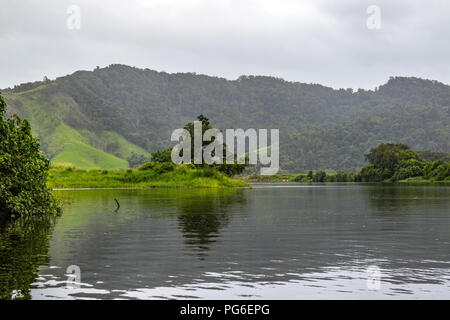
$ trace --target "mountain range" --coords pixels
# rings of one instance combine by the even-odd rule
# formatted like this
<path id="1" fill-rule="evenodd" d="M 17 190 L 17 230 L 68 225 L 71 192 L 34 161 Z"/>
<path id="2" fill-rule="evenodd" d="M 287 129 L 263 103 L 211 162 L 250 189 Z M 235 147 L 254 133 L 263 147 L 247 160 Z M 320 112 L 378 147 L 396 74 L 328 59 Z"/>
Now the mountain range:
<path id="1" fill-rule="evenodd" d="M 169 73 L 115 64 L 90 71 L 80 71 L 55 79 L 27 83 L 1 90 L 7 102 L 9 115 L 15 113 L 31 122 L 33 133 L 40 139 L 42 151 L 54 162 L 70 162 L 81 168 L 93 168 L 112 169 L 129 167 L 128 159 L 134 154 L 148 157 L 151 152 L 173 145 L 170 141 L 171 133 L 202 114 L 209 118 L 212 125 L 220 129 L 233 128 L 280 128 L 280 162 L 282 170 L 292 172 L 311 170 L 356 170 L 364 165 L 364 154 L 381 142 L 405 143 L 416 150 L 450 151 L 450 86 L 436 81 L 410 77 L 392 77 L 384 84 L 372 90 L 335 89 L 321 85 L 286 81 L 279 78 L 263 76 L 242 76 L 235 80 L 190 73 Z"/>

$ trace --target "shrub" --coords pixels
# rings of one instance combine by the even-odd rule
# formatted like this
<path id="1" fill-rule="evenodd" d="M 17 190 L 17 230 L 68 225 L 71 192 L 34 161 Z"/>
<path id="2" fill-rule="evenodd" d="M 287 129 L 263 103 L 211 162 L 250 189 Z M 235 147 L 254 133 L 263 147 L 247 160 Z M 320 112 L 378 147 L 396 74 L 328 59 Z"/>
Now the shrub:
<path id="1" fill-rule="evenodd" d="M 326 172 L 321 170 L 319 171 L 318 171 L 314 174 L 313 179 L 314 182 L 325 182 L 326 178 Z"/>
<path id="2" fill-rule="evenodd" d="M 423 170 L 425 179 L 429 179 L 433 178 L 436 180 L 440 181 L 448 179 L 450 176 L 450 164 L 449 162 L 437 161 L 430 161 L 425 164 Z"/>
<path id="3" fill-rule="evenodd" d="M 311 182 L 311 180 L 307 175 L 303 174 L 300 174 L 298 175 L 291 181 L 296 182 Z"/>
<path id="4" fill-rule="evenodd" d="M 435 171 L 436 171 L 436 180 L 440 181 L 445 180 L 449 180 L 450 174 L 450 163 L 448 162 L 438 166 Z"/>
<path id="5" fill-rule="evenodd" d="M 395 181 L 406 179 L 412 177 L 422 176 L 423 174 L 423 163 L 415 159 L 409 159 L 407 160 L 403 160 L 398 163 L 395 167 L 394 171 L 394 175 L 392 176 L 392 180 Z"/>
<path id="6" fill-rule="evenodd" d="M 358 173 L 351 172 L 347 174 L 347 182 L 356 182 L 361 181 L 360 178 L 359 173 Z"/>
<path id="7" fill-rule="evenodd" d="M 56 201 L 52 195 L 51 190 L 46 187 L 47 180 L 50 167 L 50 161 L 42 154 L 38 140 L 32 136 L 30 124 L 27 120 L 21 120 L 17 115 L 5 120 L 6 104 L 2 96 L 0 96 L 0 214 L 10 217 L 15 216 L 26 216 L 41 215 L 59 212 L 59 208 Z"/>
<path id="8" fill-rule="evenodd" d="M 175 169 L 175 165 L 171 162 L 149 162 L 147 163 L 142 165 L 137 169 L 140 170 L 151 170 L 157 173 L 158 174 L 160 174 L 173 171 Z"/>
<path id="9" fill-rule="evenodd" d="M 336 178 L 336 182 L 348 182 L 349 180 L 348 174 L 347 173 L 342 171 L 338 171 L 335 176 Z"/>
<path id="10" fill-rule="evenodd" d="M 369 165 L 361 169 L 359 176 L 359 181 L 364 182 L 379 182 L 384 180 L 384 177 L 383 170 L 379 168 L 374 168 L 376 167 L 372 164 Z"/>
<path id="11" fill-rule="evenodd" d="M 177 166 L 176 167 L 176 172 L 182 174 L 187 174 L 190 170 L 194 168 L 194 166 L 190 164 L 181 164 Z"/>
<path id="12" fill-rule="evenodd" d="M 428 161 L 430 162 L 426 162 L 423 169 L 424 177 L 425 179 L 429 179 L 435 176 L 437 172 L 436 170 L 439 166 L 443 164 L 443 162 L 441 161 Z"/>
<path id="13" fill-rule="evenodd" d="M 159 150 L 151 154 L 151 162 L 157 162 L 161 163 L 165 162 L 169 162 L 173 161 L 171 159 L 172 147 L 170 147 L 168 148 L 163 150 Z"/>
<path id="14" fill-rule="evenodd" d="M 197 170 L 195 174 L 200 177 L 209 178 L 211 178 L 219 176 L 218 171 L 212 168 L 206 167 L 206 168 L 199 170 Z"/>

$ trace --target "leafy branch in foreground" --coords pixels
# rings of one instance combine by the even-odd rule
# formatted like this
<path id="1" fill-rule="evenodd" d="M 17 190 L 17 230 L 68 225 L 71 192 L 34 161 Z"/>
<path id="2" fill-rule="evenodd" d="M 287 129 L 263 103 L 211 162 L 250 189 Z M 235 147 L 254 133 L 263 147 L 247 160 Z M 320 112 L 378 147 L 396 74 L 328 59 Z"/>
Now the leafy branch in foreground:
<path id="1" fill-rule="evenodd" d="M 42 154 L 38 140 L 33 137 L 30 125 L 27 120 L 22 120 L 16 115 L 6 119 L 6 102 L 0 94 L 0 215 L 8 217 L 41 215 L 59 212 L 59 207 L 50 190 L 46 186 L 50 165 L 50 161 Z"/>

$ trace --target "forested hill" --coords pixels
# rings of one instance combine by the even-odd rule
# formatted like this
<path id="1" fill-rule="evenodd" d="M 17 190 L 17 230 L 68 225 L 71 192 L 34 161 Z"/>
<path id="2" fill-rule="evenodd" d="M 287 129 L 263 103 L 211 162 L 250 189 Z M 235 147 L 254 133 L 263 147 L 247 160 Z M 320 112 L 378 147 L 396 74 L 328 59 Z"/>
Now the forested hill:
<path id="1" fill-rule="evenodd" d="M 204 114 L 210 119 L 213 126 L 220 128 L 280 128 L 280 156 L 282 169 L 296 172 L 312 169 L 336 170 L 340 169 L 349 170 L 360 168 L 364 163 L 364 153 L 381 142 L 405 143 L 416 150 L 428 150 L 449 152 L 450 130 L 450 87 L 439 82 L 416 78 L 394 77 L 374 91 L 343 89 L 337 90 L 320 85 L 289 82 L 278 78 L 257 76 L 243 76 L 234 81 L 190 73 L 171 74 L 121 65 L 113 65 L 91 71 L 81 71 L 55 80 L 23 84 L 3 91 L 8 104 L 10 113 L 15 112 L 31 121 L 34 132 L 41 138 L 43 152 L 55 161 L 71 162 L 82 167 L 116 168 L 128 166 L 126 159 L 133 153 L 144 154 L 170 146 L 170 135 L 172 131 L 195 119 L 197 115 Z"/>

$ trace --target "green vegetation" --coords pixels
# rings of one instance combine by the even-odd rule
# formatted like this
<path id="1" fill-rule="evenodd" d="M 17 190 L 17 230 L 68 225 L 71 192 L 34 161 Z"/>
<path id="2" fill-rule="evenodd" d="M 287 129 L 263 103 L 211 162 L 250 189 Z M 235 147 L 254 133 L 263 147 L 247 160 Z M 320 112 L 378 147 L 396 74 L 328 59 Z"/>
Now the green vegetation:
<path id="1" fill-rule="evenodd" d="M 363 168 L 359 174 L 359 179 L 364 182 L 397 181 L 421 181 L 425 180 L 434 181 L 450 181 L 450 163 L 441 160 L 437 161 L 424 161 L 419 154 L 410 149 L 407 145 L 401 144 L 386 144 L 382 143 L 378 147 L 371 149 L 365 158 L 369 161 L 369 165 Z M 413 178 L 413 180 L 406 180 Z"/>
<path id="2" fill-rule="evenodd" d="M 303 175 L 301 174 L 280 174 L 270 175 L 250 174 L 241 174 L 243 175 L 238 175 L 237 178 L 242 181 L 249 183 L 262 182 L 267 183 L 288 182 L 292 182 L 294 181 L 296 177 Z"/>
<path id="3" fill-rule="evenodd" d="M 211 125 L 220 129 L 231 128 L 280 128 L 280 161 L 281 169 L 288 172 L 306 172 L 310 170 L 332 172 L 340 170 L 356 172 L 365 165 L 364 154 L 382 142 L 395 142 L 409 145 L 415 150 L 431 150 L 450 152 L 450 87 L 439 82 L 414 78 L 396 77 L 372 91 L 368 90 L 334 89 L 316 84 L 294 83 L 271 77 L 243 76 L 234 81 L 189 73 L 170 74 L 120 65 L 113 65 L 91 71 L 82 71 L 51 81 L 25 84 L 5 91 L 10 110 L 30 120 L 34 131 L 41 139 L 43 152 L 54 161 L 71 161 L 84 168 L 94 167 L 112 169 L 124 166 L 125 162 L 120 163 L 85 151 L 88 163 L 78 161 L 77 152 L 71 152 L 73 159 L 63 156 L 57 158 L 58 154 L 63 153 L 69 138 L 57 139 L 56 128 L 63 124 L 80 134 L 75 140 L 128 162 L 134 168 L 147 161 L 150 155 L 143 150 L 153 152 L 167 148 L 172 131 L 183 126 L 200 114 L 207 114 L 212 120 Z M 128 148 L 117 147 L 118 141 L 104 132 L 114 132 Z M 147 157 L 143 160 L 130 161 L 133 153 Z"/>
<path id="4" fill-rule="evenodd" d="M 171 161 L 171 157 L 172 147 L 157 151 L 151 154 L 151 161 L 140 165 L 137 169 L 113 170 L 98 169 L 84 170 L 69 162 L 54 163 L 50 176 L 49 186 L 53 188 L 105 188 L 128 187 L 240 187 L 248 187 L 249 185 L 241 181 L 232 179 L 228 177 L 236 173 L 241 173 L 245 167 L 245 164 L 240 165 L 236 164 L 224 165 L 192 164 L 183 164 L 176 166 Z M 197 118 L 203 123 L 204 131 L 211 127 L 207 118 L 202 115 Z M 133 153 L 133 160 L 137 163 L 146 158 L 143 156 L 139 156 Z M 189 123 L 185 127 L 193 131 L 193 123 Z M 211 142 L 204 142 L 203 149 Z"/>
<path id="5" fill-rule="evenodd" d="M 238 179 L 245 182 L 250 183 L 260 182 L 265 183 L 292 182 L 301 182 L 305 183 L 318 182 L 358 182 L 358 173 L 339 171 L 336 173 L 327 173 L 324 171 L 320 170 L 316 172 L 310 171 L 309 173 L 289 174 L 264 175 L 254 174 L 249 174 L 241 175 L 237 176 Z"/>
<path id="6" fill-rule="evenodd" d="M 292 181 L 297 182 L 309 182 L 307 183 L 314 182 L 358 182 L 359 177 L 357 173 L 351 172 L 338 171 L 337 173 L 327 173 L 324 171 L 320 170 L 314 173 L 311 171 L 307 174 L 300 174 Z"/>
<path id="7" fill-rule="evenodd" d="M 442 160 L 424 161 L 421 154 L 425 154 L 432 158 L 437 159 L 446 158 L 446 154 L 426 151 L 416 152 L 411 149 L 406 145 L 402 144 L 386 144 L 382 143 L 377 147 L 372 149 L 365 156 L 369 164 L 356 173 L 350 172 L 339 171 L 335 173 L 327 173 L 323 170 L 319 170 L 315 172 L 310 171 L 306 174 L 282 174 L 271 176 L 247 175 L 238 177 L 243 181 L 252 182 L 386 182 L 419 183 L 428 184 L 432 183 L 445 184 L 450 183 L 450 162 L 446 162 Z"/>
<path id="8" fill-rule="evenodd" d="M 194 123 L 190 122 L 184 126 L 184 129 L 188 131 L 191 137 L 191 162 L 195 168 L 212 168 L 225 174 L 229 176 L 237 175 L 242 173 L 248 164 L 248 158 L 246 158 L 244 164 L 237 164 L 237 155 L 234 156 L 234 161 L 232 164 L 228 164 L 226 160 L 228 151 L 226 143 L 223 144 L 222 155 L 223 164 L 215 164 L 211 165 L 207 164 L 204 158 L 203 151 L 202 154 L 202 159 L 201 164 L 194 164 Z M 209 119 L 203 115 L 199 115 L 197 119 L 202 125 L 202 137 L 206 131 L 213 128 L 210 124 Z M 202 150 L 214 142 L 214 138 L 210 141 L 202 141 Z M 169 156 L 169 148 L 163 154 L 159 155 L 162 159 L 162 160 L 166 160 Z M 152 154 L 152 157 L 156 154 Z"/>
<path id="9" fill-rule="evenodd" d="M 180 165 L 175 167 L 172 163 L 156 163 L 152 162 L 142 166 L 138 169 L 114 170 L 86 170 L 78 169 L 67 164 L 54 166 L 50 172 L 48 185 L 52 188 L 136 188 L 163 187 L 209 187 L 213 188 L 220 187 L 250 187 L 246 183 L 231 178 L 211 168 L 198 169 L 194 169 L 187 165 Z"/>
<path id="10" fill-rule="evenodd" d="M 177 167 L 171 162 L 148 162 L 138 167 L 138 170 L 152 170 L 158 173 L 163 173 L 173 171 Z M 188 165 L 188 167 L 192 169 L 196 167 Z"/>
<path id="11" fill-rule="evenodd" d="M 159 150 L 151 154 L 151 161 L 156 162 L 171 162 L 171 157 L 172 147 L 170 147 L 164 150 Z"/>
<path id="12" fill-rule="evenodd" d="M 57 204 L 46 184 L 50 163 L 41 152 L 39 143 L 32 135 L 30 125 L 27 120 L 22 120 L 16 116 L 5 119 L 6 103 L 0 94 L 0 218 L 8 218 L 18 216 L 36 216 L 56 213 L 59 209 Z"/>
<path id="13" fill-rule="evenodd" d="M 8 102 L 9 114 L 16 113 L 30 121 L 34 134 L 40 139 L 42 152 L 54 162 L 65 162 L 69 161 L 81 168 L 96 168 L 111 169 L 126 168 L 130 166 L 127 160 L 134 154 L 140 157 L 144 156 L 148 162 L 150 154 L 142 148 L 128 141 L 113 130 L 106 130 L 93 119 L 90 119 L 83 114 L 75 101 L 69 96 L 63 94 L 52 88 L 52 84 L 48 82 L 29 91 L 13 94 L 6 92 L 5 97 Z"/>
<path id="14" fill-rule="evenodd" d="M 51 145 L 55 146 L 58 145 L 64 145 L 60 152 L 57 152 L 53 159 L 54 162 L 71 162 L 75 165 L 81 168 L 100 168 L 109 169 L 128 168 L 128 162 L 111 154 L 95 148 L 88 144 L 87 139 L 83 137 L 80 133 L 64 124 L 57 127 L 50 141 Z M 51 147 L 49 150 L 53 150 Z"/>

